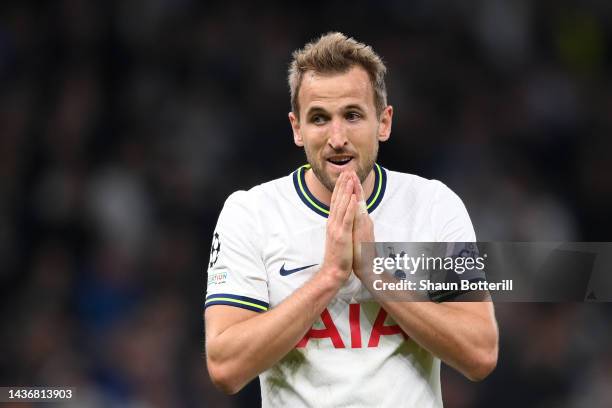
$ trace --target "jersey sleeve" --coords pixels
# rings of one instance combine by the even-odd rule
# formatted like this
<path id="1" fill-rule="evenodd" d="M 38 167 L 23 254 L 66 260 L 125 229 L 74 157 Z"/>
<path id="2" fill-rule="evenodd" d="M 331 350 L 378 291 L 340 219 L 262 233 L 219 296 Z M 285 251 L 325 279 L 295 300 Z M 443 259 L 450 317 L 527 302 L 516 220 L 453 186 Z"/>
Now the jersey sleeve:
<path id="1" fill-rule="evenodd" d="M 434 226 L 436 241 L 441 242 L 476 242 L 476 236 L 469 216 L 465 206 L 461 199 L 449 188 L 444 184 L 440 182 L 436 182 L 438 186 L 435 192 L 432 205 L 431 220 Z"/>
<path id="2" fill-rule="evenodd" d="M 207 273 L 207 291 L 205 303 L 205 308 L 216 305 L 227 305 L 246 309 L 258 312 L 265 312 L 269 308 L 268 285 L 267 273 L 262 258 L 262 239 L 254 209 L 255 202 L 248 192 L 240 191 L 229 196 L 221 212 L 214 232 Z"/>
<path id="3" fill-rule="evenodd" d="M 470 258 L 474 259 L 479 256 L 478 251 L 475 232 L 465 205 L 456 193 L 441 182 L 437 182 L 438 184 L 433 200 L 431 216 L 437 242 L 448 242 L 444 256 L 456 258 Z M 473 282 L 486 280 L 484 270 L 475 268 L 467 270 L 463 268 L 461 272 L 448 271 L 443 279 L 446 282 L 457 282 L 461 279 Z M 431 299 L 438 302 L 456 299 L 467 292 L 463 291 L 441 291 L 429 294 Z"/>

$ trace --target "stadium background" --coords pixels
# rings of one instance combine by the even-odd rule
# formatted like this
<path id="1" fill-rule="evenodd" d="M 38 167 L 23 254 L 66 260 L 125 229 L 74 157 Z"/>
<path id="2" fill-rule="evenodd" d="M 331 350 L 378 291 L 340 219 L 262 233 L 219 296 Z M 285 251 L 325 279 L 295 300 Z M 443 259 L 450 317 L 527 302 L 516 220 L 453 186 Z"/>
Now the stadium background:
<path id="1" fill-rule="evenodd" d="M 466 203 L 480 240 L 561 240 L 610 241 L 612 197 L 612 88 L 611 71 L 612 7 L 605 0 L 563 1 L 489 0 L 451 3 L 443 0 L 324 2 L 264 5 L 230 0 L 215 4 L 193 0 L 107 1 L 66 0 L 55 2 L 6 1 L 0 5 L 0 276 L 1 288 L 0 385 L 69 385 L 78 387 L 82 407 L 256 407 L 258 384 L 230 398 L 213 389 L 203 368 L 202 306 L 206 267 L 213 228 L 227 194 L 289 173 L 305 160 L 293 143 L 287 118 L 289 100 L 285 77 L 291 51 L 322 33 L 337 29 L 373 46 L 389 66 L 388 90 L 395 113 L 392 139 L 381 147 L 379 162 L 388 168 L 440 179 L 454 189 Z M 502 333 L 498 369 L 483 383 L 471 384 L 447 368 L 442 372 L 445 407 L 612 407 L 612 308 L 607 304 L 504 304 L 496 307 Z"/>

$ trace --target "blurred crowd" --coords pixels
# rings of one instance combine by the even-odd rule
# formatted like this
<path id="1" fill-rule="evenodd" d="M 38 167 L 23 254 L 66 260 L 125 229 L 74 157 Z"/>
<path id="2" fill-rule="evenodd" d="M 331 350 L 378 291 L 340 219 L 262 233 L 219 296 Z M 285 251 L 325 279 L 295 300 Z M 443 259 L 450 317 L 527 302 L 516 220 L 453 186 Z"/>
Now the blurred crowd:
<path id="1" fill-rule="evenodd" d="M 215 222 L 225 199 L 231 192 L 288 174 L 305 161 L 302 151 L 293 145 L 287 114 L 290 108 L 286 74 L 292 51 L 320 34 L 336 29 L 372 45 L 387 63 L 389 102 L 396 108 L 392 139 L 381 147 L 379 161 L 385 167 L 441 180 L 463 197 L 480 240 L 523 241 L 611 241 L 612 163 L 612 7 L 606 0 L 566 1 L 487 0 L 456 2 L 442 0 L 325 2 L 262 4 L 229 0 L 215 4 L 193 0 L 109 1 L 64 0 L 59 2 L 5 1 L 0 6 L 0 280 L 1 284 L 0 385 L 66 385 L 77 387 L 78 407 L 238 407 L 257 406 L 257 381 L 235 397 L 225 397 L 213 388 L 204 369 L 202 309 L 209 249 Z M 442 373 L 445 407 L 612 407 L 612 308 L 607 304 L 501 304 L 497 306 L 501 335 L 499 368 L 483 383 L 470 384 L 449 368 Z"/>

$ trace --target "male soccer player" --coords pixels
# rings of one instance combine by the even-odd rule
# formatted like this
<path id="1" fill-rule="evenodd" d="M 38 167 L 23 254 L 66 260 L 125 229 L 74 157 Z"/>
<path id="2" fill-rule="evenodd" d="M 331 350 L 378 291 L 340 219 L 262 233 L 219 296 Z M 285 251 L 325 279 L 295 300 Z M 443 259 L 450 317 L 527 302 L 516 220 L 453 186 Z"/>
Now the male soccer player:
<path id="1" fill-rule="evenodd" d="M 208 288 L 205 305 L 207 367 L 213 382 L 226 393 L 235 393 L 258 374 L 260 378 L 263 407 L 442 407 L 440 383 L 440 359 L 473 380 L 483 380 L 497 364 L 498 334 L 492 302 L 402 302 L 385 300 L 362 281 L 365 275 L 358 254 L 361 242 L 388 241 L 418 242 L 447 241 L 475 242 L 475 234 L 462 201 L 442 183 L 388 170 L 376 163 L 379 142 L 388 140 L 391 132 L 393 108 L 387 104 L 384 77 L 386 69 L 378 55 L 369 47 L 339 33 L 329 33 L 294 53 L 289 75 L 292 110 L 289 114 L 295 144 L 304 148 L 308 163 L 287 176 L 231 195 L 225 203 L 215 230 L 208 271 Z"/>

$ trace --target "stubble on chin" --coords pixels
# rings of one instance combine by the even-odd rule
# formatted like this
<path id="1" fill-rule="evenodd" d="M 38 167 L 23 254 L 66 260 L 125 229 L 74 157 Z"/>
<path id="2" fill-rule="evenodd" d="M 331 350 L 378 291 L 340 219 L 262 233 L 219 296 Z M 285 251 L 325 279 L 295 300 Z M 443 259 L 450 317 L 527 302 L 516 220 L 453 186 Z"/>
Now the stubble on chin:
<path id="1" fill-rule="evenodd" d="M 309 163 L 314 174 L 321 183 L 329 192 L 333 192 L 337 180 L 339 175 L 333 179 L 323 168 L 324 164 L 314 160 L 310 156 L 307 150 L 305 149 L 307 162 Z M 376 161 L 378 153 L 378 146 L 376 146 L 374 153 L 364 165 L 364 167 L 357 165 L 356 173 L 362 185 L 373 168 L 374 164 Z"/>
<path id="2" fill-rule="evenodd" d="M 337 180 L 339 175 L 333 179 L 324 169 L 318 166 L 312 161 L 309 160 L 309 162 L 314 173 L 314 174 L 321 183 L 329 192 L 333 192 Z M 365 169 L 359 166 L 356 170 L 357 177 L 359 178 L 361 184 L 363 184 L 373 167 L 375 159 L 370 162 L 365 164 Z"/>
<path id="3" fill-rule="evenodd" d="M 335 180 L 332 180 L 329 176 L 324 170 L 317 167 L 311 165 L 311 169 L 312 168 L 314 173 L 317 178 L 329 192 L 333 192 L 338 177 L 337 176 Z"/>

